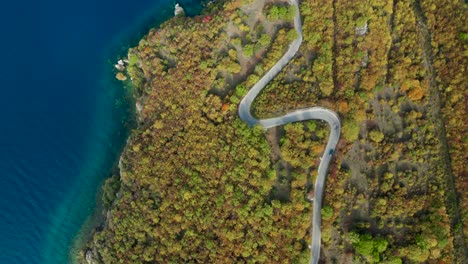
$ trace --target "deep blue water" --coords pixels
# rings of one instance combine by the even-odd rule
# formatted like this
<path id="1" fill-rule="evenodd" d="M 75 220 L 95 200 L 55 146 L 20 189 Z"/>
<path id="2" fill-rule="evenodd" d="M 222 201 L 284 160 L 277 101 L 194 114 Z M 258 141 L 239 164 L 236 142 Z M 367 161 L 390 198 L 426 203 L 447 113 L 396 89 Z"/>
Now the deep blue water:
<path id="1" fill-rule="evenodd" d="M 149 28 L 172 16 L 175 2 L 171 0 L 141 0 L 137 1 L 119 0 L 45 0 L 41 1 L 3 1 L 0 10 L 0 206 L 0 264 L 66 263 L 72 240 L 85 220 L 93 211 L 98 187 L 109 174 L 125 141 L 131 119 L 129 114 L 130 104 L 123 85 L 114 80 L 112 63 L 125 54 L 126 48 L 137 44 L 138 40 Z M 180 0 L 180 4 L 193 14 L 199 12 L 201 8 L 199 0 Z"/>

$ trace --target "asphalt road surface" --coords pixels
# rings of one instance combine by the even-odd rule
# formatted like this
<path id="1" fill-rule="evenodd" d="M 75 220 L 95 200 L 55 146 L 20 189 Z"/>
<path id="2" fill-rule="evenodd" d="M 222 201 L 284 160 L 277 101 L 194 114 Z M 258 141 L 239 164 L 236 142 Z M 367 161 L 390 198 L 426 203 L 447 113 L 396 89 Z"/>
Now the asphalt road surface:
<path id="1" fill-rule="evenodd" d="M 332 159 L 337 144 L 339 139 L 341 128 L 341 123 L 336 113 L 328 109 L 320 107 L 313 107 L 294 111 L 279 117 L 266 119 L 257 119 L 250 114 L 251 106 L 253 102 L 262 90 L 289 62 L 296 54 L 302 42 L 302 27 L 299 9 L 298 0 L 290 0 L 291 4 L 296 7 L 296 14 L 294 20 L 295 29 L 298 34 L 298 38 L 291 43 L 287 51 L 279 61 L 252 87 L 240 103 L 239 108 L 239 115 L 241 119 L 252 127 L 255 125 L 260 125 L 266 129 L 294 122 L 298 122 L 308 120 L 322 120 L 328 123 L 330 127 L 330 133 L 329 138 L 318 168 L 318 175 L 315 184 L 313 205 L 312 228 L 312 233 L 311 254 L 310 263 L 317 264 L 320 256 L 321 238 L 321 211 L 324 185 L 329 164 Z"/>

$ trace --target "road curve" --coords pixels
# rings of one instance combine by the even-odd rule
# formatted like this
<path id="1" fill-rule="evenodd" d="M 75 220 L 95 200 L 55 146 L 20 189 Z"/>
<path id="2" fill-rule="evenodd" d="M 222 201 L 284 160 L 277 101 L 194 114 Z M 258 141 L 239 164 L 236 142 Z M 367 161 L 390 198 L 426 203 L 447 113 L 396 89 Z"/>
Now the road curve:
<path id="1" fill-rule="evenodd" d="M 323 192 L 327 170 L 333 155 L 340 136 L 341 126 L 340 121 L 336 113 L 328 109 L 320 107 L 313 107 L 294 111 L 279 117 L 258 120 L 250 112 L 252 103 L 262 90 L 283 68 L 292 59 L 299 49 L 302 42 L 302 26 L 300 16 L 298 0 L 290 0 L 290 2 L 296 9 L 296 13 L 294 19 L 294 27 L 299 36 L 289 46 L 288 50 L 274 66 L 252 87 L 240 103 L 239 108 L 239 115 L 241 119 L 252 127 L 258 124 L 266 129 L 289 123 L 315 119 L 316 120 L 322 120 L 328 123 L 330 127 L 330 133 L 329 138 L 318 168 L 318 175 L 315 183 L 314 192 L 312 226 L 312 239 L 310 264 L 317 264 L 320 256 L 321 238 L 321 212 Z"/>

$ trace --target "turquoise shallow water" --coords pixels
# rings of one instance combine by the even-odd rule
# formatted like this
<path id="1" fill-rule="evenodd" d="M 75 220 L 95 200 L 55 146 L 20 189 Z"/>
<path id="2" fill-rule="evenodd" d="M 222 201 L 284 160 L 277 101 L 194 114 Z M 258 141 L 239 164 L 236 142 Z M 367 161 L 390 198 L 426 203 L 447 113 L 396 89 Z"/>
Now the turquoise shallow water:
<path id="1" fill-rule="evenodd" d="M 0 48 L 2 52 L 0 67 L 0 187 L 0 263 L 43 263 L 47 264 L 67 263 L 71 242 L 85 220 L 94 209 L 98 187 L 109 174 L 125 141 L 131 121 L 131 107 L 121 84 L 113 79 L 112 64 L 151 27 L 172 16 L 175 2 L 164 0 L 142 0 L 138 1 L 108 0 L 95 1 L 89 0 L 71 1 L 46 0 L 42 1 L 11 1 L 3 3 L 0 9 Z M 200 1 L 179 1 L 192 15 L 201 11 Z"/>

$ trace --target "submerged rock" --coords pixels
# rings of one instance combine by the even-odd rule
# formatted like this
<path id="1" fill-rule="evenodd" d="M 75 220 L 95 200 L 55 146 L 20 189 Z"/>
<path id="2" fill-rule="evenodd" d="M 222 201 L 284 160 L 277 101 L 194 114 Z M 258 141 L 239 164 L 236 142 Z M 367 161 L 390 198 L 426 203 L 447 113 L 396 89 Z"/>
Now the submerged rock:
<path id="1" fill-rule="evenodd" d="M 123 81 L 127 80 L 127 78 L 123 73 L 120 72 L 116 74 L 116 79 L 121 80 L 119 81 Z"/>
<path id="2" fill-rule="evenodd" d="M 175 10 L 174 12 L 175 16 L 180 16 L 178 15 L 185 16 L 185 12 L 183 8 L 182 8 L 177 2 L 175 6 Z"/>

